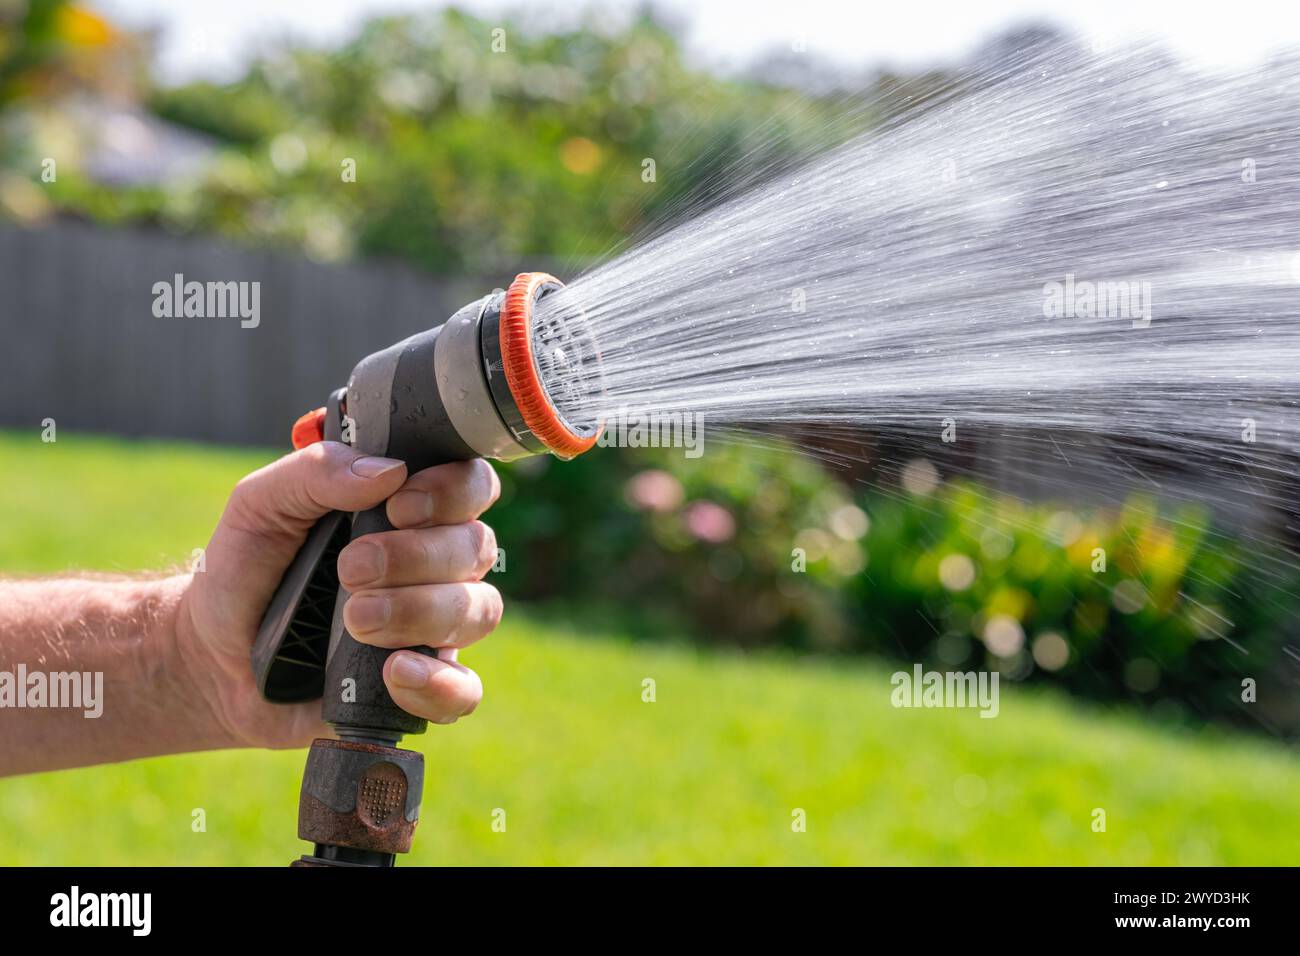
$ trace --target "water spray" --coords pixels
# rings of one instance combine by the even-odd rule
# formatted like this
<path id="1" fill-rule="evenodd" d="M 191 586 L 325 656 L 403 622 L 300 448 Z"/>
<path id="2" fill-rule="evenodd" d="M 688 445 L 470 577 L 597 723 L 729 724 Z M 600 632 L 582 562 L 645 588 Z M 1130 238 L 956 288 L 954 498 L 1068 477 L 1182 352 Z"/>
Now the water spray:
<path id="1" fill-rule="evenodd" d="M 1245 516 L 1247 510 L 1278 512 L 1300 541 L 1295 474 L 1300 473 L 1300 137 L 1293 118 L 1300 107 L 1300 71 L 1285 57 L 1242 75 L 1202 72 L 1145 43 L 1099 54 L 1069 41 L 993 52 L 941 94 L 800 165 L 782 167 L 574 279 L 539 307 L 548 318 L 582 314 L 603 345 L 603 387 L 561 400 L 570 414 L 691 414 L 706 420 L 716 441 L 782 432 L 805 452 L 898 474 L 917 456 L 958 467 L 990 485 L 1088 494 L 1089 503 L 1119 507 L 1133 490 Z M 892 459 L 881 459 L 871 442 L 886 435 Z"/>
<path id="2" fill-rule="evenodd" d="M 563 287 L 559 280 L 542 272 L 520 274 L 505 292 L 495 292 L 462 308 L 444 323 L 364 358 L 324 407 L 301 417 L 292 430 L 295 448 L 322 440 L 343 441 L 365 454 L 401 459 L 412 473 L 442 463 L 479 457 L 505 461 L 546 452 L 567 460 L 595 446 L 602 427 L 601 418 L 562 410 L 561 397 L 600 390 L 601 354 L 582 316 L 538 318 L 536 304 Z M 350 541 L 367 534 L 392 530 L 383 505 L 352 515 L 334 511 L 318 522 L 282 579 L 265 614 L 252 653 L 254 676 L 265 699 L 287 704 L 323 698 L 322 714 L 339 738 L 314 740 L 308 755 L 300 796 L 298 836 L 315 846 L 296 866 L 392 866 L 396 854 L 410 851 L 423 788 L 423 755 L 395 746 L 404 735 L 424 733 L 428 722 L 399 709 L 384 686 L 383 667 L 392 651 L 360 643 L 348 633 L 341 612 L 349 594 L 338 584 L 337 555 Z M 435 657 L 434 648 L 412 648 Z"/>

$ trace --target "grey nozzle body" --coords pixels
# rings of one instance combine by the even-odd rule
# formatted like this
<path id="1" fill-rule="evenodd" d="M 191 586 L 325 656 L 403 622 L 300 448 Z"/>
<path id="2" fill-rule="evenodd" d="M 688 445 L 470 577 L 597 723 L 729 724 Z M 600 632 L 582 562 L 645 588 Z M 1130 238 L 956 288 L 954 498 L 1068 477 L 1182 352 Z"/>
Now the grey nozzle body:
<path id="1" fill-rule="evenodd" d="M 348 384 L 347 412 L 353 445 L 366 453 L 404 459 L 413 471 L 443 461 L 482 457 L 508 461 L 537 452 L 522 445 L 505 423 L 487 381 L 480 340 L 482 316 L 499 292 L 464 306 L 440 326 L 412 336 L 362 360 L 353 371 Z"/>

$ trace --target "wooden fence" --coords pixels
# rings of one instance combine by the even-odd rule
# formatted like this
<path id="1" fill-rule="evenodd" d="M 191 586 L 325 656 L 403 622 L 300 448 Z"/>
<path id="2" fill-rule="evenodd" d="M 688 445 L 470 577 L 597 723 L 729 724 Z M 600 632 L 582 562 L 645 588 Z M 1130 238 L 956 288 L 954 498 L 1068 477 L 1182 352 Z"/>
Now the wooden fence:
<path id="1" fill-rule="evenodd" d="M 434 278 L 401 264 L 323 265 L 298 257 L 243 248 L 212 239 L 173 237 L 161 232 L 113 231 L 79 223 L 62 222 L 32 230 L 0 223 L 0 332 L 3 336 L 0 426 L 39 429 L 43 419 L 53 418 L 60 429 L 244 443 L 285 445 L 290 424 L 301 412 L 321 404 L 361 357 L 419 330 L 440 323 L 462 305 L 511 280 L 509 268 L 491 277 Z M 178 273 L 188 282 L 259 282 L 259 323 L 245 328 L 239 317 L 156 317 L 154 284 L 172 283 Z"/>

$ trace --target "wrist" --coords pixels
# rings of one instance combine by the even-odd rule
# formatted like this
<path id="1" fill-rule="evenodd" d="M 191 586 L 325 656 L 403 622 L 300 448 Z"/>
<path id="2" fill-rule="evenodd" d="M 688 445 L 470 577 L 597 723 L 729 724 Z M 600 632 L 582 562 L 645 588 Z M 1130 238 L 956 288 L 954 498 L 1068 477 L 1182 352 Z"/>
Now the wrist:
<path id="1" fill-rule="evenodd" d="M 247 661 L 228 661 L 214 649 L 195 622 L 193 593 L 198 583 L 193 573 L 168 580 L 176 586 L 176 599 L 169 626 L 159 637 L 164 646 L 160 651 L 161 659 L 167 661 L 167 670 L 181 699 L 178 709 L 185 713 L 191 732 L 200 742 L 185 749 L 224 749 L 249 746 L 250 742 L 237 732 L 236 723 L 231 714 L 230 688 L 239 684 L 239 663 L 248 668 Z"/>
<path id="2" fill-rule="evenodd" d="M 221 749 L 237 745 L 211 706 L 209 687 L 211 676 L 208 668 L 195 652 L 201 645 L 194 641 L 187 598 L 194 581 L 192 573 L 142 583 L 141 615 L 147 622 L 138 654 L 138 666 L 145 685 L 157 689 L 152 701 L 162 728 L 160 753 Z"/>

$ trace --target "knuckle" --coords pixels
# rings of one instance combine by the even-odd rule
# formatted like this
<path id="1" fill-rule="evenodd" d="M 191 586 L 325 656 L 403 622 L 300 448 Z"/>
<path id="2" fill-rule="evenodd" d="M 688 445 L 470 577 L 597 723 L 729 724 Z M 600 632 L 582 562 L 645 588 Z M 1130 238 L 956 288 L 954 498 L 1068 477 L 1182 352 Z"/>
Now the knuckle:
<path id="1" fill-rule="evenodd" d="M 442 580 L 448 575 L 451 563 L 444 536 L 440 533 L 440 529 L 432 529 L 422 532 L 415 532 L 414 546 L 419 562 L 430 579 L 435 582 Z"/>
<path id="2" fill-rule="evenodd" d="M 473 566 L 476 574 L 484 574 L 495 562 L 497 546 L 495 532 L 483 522 L 475 520 L 466 524 L 470 548 L 473 555 Z"/>
<path id="3" fill-rule="evenodd" d="M 482 694 L 482 688 L 476 680 L 464 680 L 458 682 L 452 696 L 453 709 L 456 716 L 462 715 L 472 708 L 476 706 Z"/>
<path id="4" fill-rule="evenodd" d="M 452 630 L 457 630 L 463 625 L 469 622 L 473 609 L 473 597 L 469 588 L 464 586 L 454 586 L 448 590 L 445 600 L 447 604 L 448 617 L 452 625 Z"/>
<path id="5" fill-rule="evenodd" d="M 327 497 L 326 491 L 333 483 L 338 472 L 339 448 L 336 443 L 316 442 L 301 449 L 292 454 L 299 456 L 299 461 L 306 463 L 303 480 L 295 486 L 304 506 L 321 506 L 321 502 Z M 281 460 L 286 462 L 294 456 L 290 455 Z"/>
<path id="6" fill-rule="evenodd" d="M 476 554 L 480 553 L 490 531 L 487 525 L 477 520 L 471 520 L 462 525 L 471 549 Z"/>
<path id="7" fill-rule="evenodd" d="M 287 534 L 296 534 L 300 530 L 284 517 L 281 508 L 277 506 L 272 469 L 276 467 L 276 463 L 272 463 L 239 479 L 231 490 L 222 519 L 223 523 L 260 537 Z"/>
<path id="8" fill-rule="evenodd" d="M 264 469 L 258 469 L 241 477 L 235 484 L 232 490 L 231 497 L 243 497 L 248 495 L 253 492 L 260 480 Z"/>
<path id="9" fill-rule="evenodd" d="M 260 470 L 246 475 L 239 479 L 234 486 L 229 497 L 229 505 L 236 510 L 246 510 L 255 501 L 260 483 Z"/>
<path id="10" fill-rule="evenodd" d="M 318 442 L 297 451 L 283 459 L 287 467 L 290 460 L 297 456 L 298 466 L 301 470 L 303 485 L 315 490 L 330 482 L 331 477 L 337 474 L 336 451 L 325 442 Z"/>
<path id="11" fill-rule="evenodd" d="M 378 630 L 395 633 L 409 631 L 422 615 L 421 610 L 412 599 L 408 589 L 397 587 L 391 588 L 377 588 L 370 593 L 388 600 L 389 618 Z"/>
<path id="12" fill-rule="evenodd" d="M 323 465 L 333 456 L 334 450 L 330 443 L 322 442 L 315 442 L 295 452 L 301 458 L 314 466 Z"/>
<path id="13" fill-rule="evenodd" d="M 481 585 L 484 589 L 484 598 L 481 609 L 481 623 L 484 633 L 490 633 L 500 624 L 504 610 L 502 598 L 499 591 L 492 585 Z"/>
<path id="14" fill-rule="evenodd" d="M 490 463 L 483 459 L 478 459 L 472 462 L 471 486 L 476 500 L 482 503 L 483 508 L 490 507 L 499 497 L 501 490 L 500 480 Z"/>

